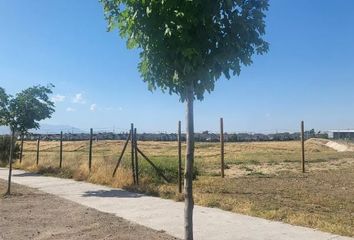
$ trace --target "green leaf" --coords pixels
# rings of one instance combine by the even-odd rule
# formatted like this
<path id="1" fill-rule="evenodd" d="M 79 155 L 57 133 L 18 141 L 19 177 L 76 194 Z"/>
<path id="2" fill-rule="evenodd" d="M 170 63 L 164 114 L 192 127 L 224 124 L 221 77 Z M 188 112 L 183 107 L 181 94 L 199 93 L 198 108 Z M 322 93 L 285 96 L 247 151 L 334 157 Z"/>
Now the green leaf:
<path id="1" fill-rule="evenodd" d="M 223 75 L 229 79 L 234 75 L 240 75 L 242 67 L 252 64 L 252 58 L 254 54 L 265 54 L 269 49 L 269 45 L 263 38 L 265 31 L 265 14 L 268 9 L 268 0 L 251 0 L 247 1 L 235 0 L 185 0 L 181 1 L 171 0 L 99 0 L 103 5 L 104 15 L 108 23 L 108 30 L 119 28 L 120 36 L 127 40 L 127 48 L 137 48 L 141 51 L 139 69 L 143 81 L 147 83 L 149 90 L 160 89 L 167 92 L 179 95 L 183 102 L 185 98 L 185 90 L 187 86 L 195 86 L 194 93 L 196 98 L 202 100 L 205 92 L 213 92 L 216 81 Z"/>

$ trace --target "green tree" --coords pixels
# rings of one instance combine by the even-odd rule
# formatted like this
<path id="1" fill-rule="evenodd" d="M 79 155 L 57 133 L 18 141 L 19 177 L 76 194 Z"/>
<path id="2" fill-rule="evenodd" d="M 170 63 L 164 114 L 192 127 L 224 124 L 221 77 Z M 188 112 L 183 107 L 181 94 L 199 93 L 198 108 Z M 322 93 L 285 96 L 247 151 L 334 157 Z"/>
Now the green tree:
<path id="1" fill-rule="evenodd" d="M 205 93 L 213 91 L 215 83 L 223 74 L 228 80 L 233 75 L 239 75 L 242 64 L 246 66 L 252 64 L 252 54 L 262 54 L 268 51 L 268 43 L 261 38 L 265 33 L 265 13 L 268 8 L 268 0 L 99 0 L 103 5 L 105 17 L 108 23 L 108 31 L 118 28 L 121 36 L 127 40 L 127 48 L 140 48 L 140 62 L 138 67 L 142 78 L 148 85 L 149 91 L 159 88 L 170 93 L 177 94 L 182 102 L 186 102 L 187 143 L 184 192 L 185 196 L 185 239 L 193 239 L 193 208 L 192 177 L 194 154 L 194 132 L 193 103 L 195 99 L 202 100 Z"/>
<path id="2" fill-rule="evenodd" d="M 0 138 L 0 166 L 6 166 L 7 163 L 9 159 L 11 143 L 11 137 L 9 136 L 3 136 L 1 137 Z M 20 145 L 16 143 L 16 141 L 15 140 L 12 144 L 14 145 L 13 149 L 13 153 L 12 153 L 14 158 L 18 158 L 20 154 Z"/>
<path id="3" fill-rule="evenodd" d="M 11 134 L 9 164 L 8 188 L 6 194 L 11 194 L 11 180 L 14 142 L 15 134 L 20 134 L 22 135 L 30 129 L 39 129 L 39 121 L 50 118 L 54 110 L 54 103 L 50 100 L 48 95 L 52 93 L 52 88 L 55 86 L 51 85 L 45 86 L 36 86 L 26 89 L 19 93 L 14 97 L 5 93 L 4 89 L 0 87 L 0 125 L 8 126 L 10 128 Z"/>

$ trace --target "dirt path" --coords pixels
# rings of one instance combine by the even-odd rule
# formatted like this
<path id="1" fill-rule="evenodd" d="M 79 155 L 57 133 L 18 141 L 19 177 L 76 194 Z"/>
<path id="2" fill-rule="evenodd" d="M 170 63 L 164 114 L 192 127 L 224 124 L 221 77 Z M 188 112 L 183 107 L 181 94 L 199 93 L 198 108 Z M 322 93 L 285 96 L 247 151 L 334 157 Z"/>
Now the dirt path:
<path id="1" fill-rule="evenodd" d="M 340 141 L 334 141 L 327 139 L 321 139 L 313 138 L 309 140 L 306 141 L 308 141 L 318 143 L 325 146 L 330 148 L 338 152 L 352 152 L 354 151 L 354 147 L 353 144 Z"/>
<path id="2" fill-rule="evenodd" d="M 330 142 L 326 143 L 326 146 L 331 148 L 337 151 L 338 152 L 354 151 L 354 149 L 350 146 L 347 144 L 340 143 L 332 141 L 328 141 Z"/>
<path id="3" fill-rule="evenodd" d="M 121 218 L 117 217 L 112 214 L 104 213 L 98 211 L 58 197 L 30 188 L 15 184 L 13 184 L 13 191 L 14 195 L 10 197 L 0 197 L 0 239 L 6 240 L 27 239 L 34 239 L 38 240 L 51 239 L 81 240 L 97 239 L 114 240 L 112 239 L 129 240 L 151 239 L 158 240 L 169 240 L 176 239 L 162 232 L 159 232 L 130 222 Z M 5 193 L 5 181 L 0 179 L 0 193 Z"/>

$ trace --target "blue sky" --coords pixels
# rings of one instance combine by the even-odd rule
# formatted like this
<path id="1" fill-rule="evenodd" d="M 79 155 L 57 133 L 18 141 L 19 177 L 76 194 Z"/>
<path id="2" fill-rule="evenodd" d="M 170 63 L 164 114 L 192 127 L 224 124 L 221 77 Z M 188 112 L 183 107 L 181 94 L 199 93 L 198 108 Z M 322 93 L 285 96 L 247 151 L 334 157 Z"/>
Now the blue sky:
<path id="1" fill-rule="evenodd" d="M 105 130 L 114 129 L 118 131 L 128 129 L 130 122 L 134 122 L 140 131 L 175 131 L 178 119 L 184 121 L 185 106 L 178 101 L 178 97 L 159 92 L 149 92 L 146 85 L 140 78 L 137 70 L 138 50 L 127 50 L 124 42 L 116 32 L 107 33 L 101 4 L 95 0 L 0 0 L 0 85 L 12 94 L 32 85 L 52 83 L 56 86 L 54 93 L 56 104 L 56 112 L 51 120 L 45 120 L 47 124 L 71 125 L 83 129 L 93 128 Z M 300 121 L 305 119 L 306 127 L 321 130 L 340 128 L 354 128 L 354 1 L 350 0 L 331 1 L 327 0 L 271 0 L 267 20 L 267 33 L 265 37 L 270 44 L 270 52 L 262 56 L 255 56 L 253 65 L 243 68 L 240 76 L 229 80 L 219 79 L 214 92 L 206 95 L 204 102 L 197 102 L 195 108 L 195 126 L 197 131 L 206 130 L 218 131 L 218 117 L 224 117 L 226 131 L 231 132 L 249 131 L 254 132 L 293 131 L 298 130 Z"/>

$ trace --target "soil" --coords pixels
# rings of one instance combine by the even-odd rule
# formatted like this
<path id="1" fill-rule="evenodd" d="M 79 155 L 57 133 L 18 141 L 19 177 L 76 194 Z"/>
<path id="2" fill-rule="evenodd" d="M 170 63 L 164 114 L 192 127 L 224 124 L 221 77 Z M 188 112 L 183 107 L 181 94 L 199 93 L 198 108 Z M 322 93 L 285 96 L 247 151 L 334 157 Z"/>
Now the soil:
<path id="1" fill-rule="evenodd" d="M 157 231 L 135 224 L 111 214 L 103 213 L 54 196 L 43 192 L 16 184 L 12 184 L 12 196 L 0 196 L 0 240 L 33 239 L 37 240 L 54 239 L 77 240 L 100 239 L 111 240 L 115 239 L 124 240 L 138 240 L 142 239 L 161 240 L 168 240 L 177 239 L 162 232 Z M 6 193 L 6 186 L 7 182 L 0 180 L 0 194 Z"/>
<path id="2" fill-rule="evenodd" d="M 330 141 L 325 145 L 337 151 L 338 152 L 354 151 L 352 150 L 354 149 L 347 144 L 343 144 L 332 141 Z"/>

